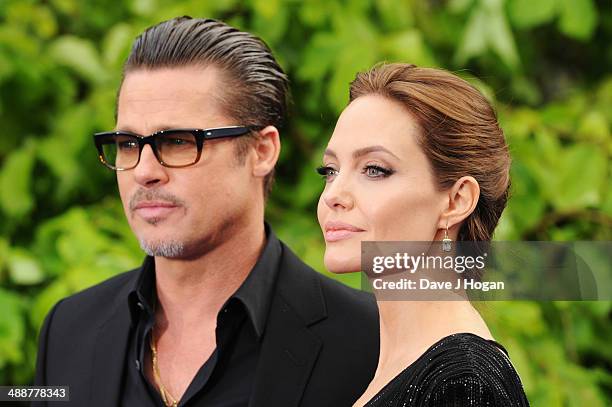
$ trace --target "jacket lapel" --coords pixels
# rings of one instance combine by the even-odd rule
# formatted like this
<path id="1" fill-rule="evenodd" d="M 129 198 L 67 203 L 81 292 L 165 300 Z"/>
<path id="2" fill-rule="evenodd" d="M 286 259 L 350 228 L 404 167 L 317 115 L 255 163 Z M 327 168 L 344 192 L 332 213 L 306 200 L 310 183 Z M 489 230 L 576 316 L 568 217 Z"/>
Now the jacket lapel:
<path id="1" fill-rule="evenodd" d="M 125 305 L 117 304 L 109 319 L 100 326 L 94 350 L 94 358 L 93 362 L 91 398 L 89 406 L 96 407 L 119 405 L 119 397 L 122 386 L 122 380 L 130 328 L 130 319 L 126 296 L 121 297 Z"/>
<path id="2" fill-rule="evenodd" d="M 283 244 L 283 258 L 281 262 L 276 288 L 267 321 L 260 354 L 253 393 L 249 407 L 265 407 L 272 406 L 295 407 L 299 405 L 323 342 L 308 327 L 326 317 L 325 304 L 320 282 L 312 270 L 304 270 L 305 266 Z"/>
<path id="3" fill-rule="evenodd" d="M 272 303 L 272 310 L 269 316 L 270 320 L 260 354 L 253 395 L 249 404 L 252 407 L 276 406 L 291 407 L 298 406 L 306 385 L 322 344 L 320 340 L 310 332 L 288 306 L 280 299 Z"/>
<path id="4" fill-rule="evenodd" d="M 322 341 L 308 327 L 327 317 L 323 292 L 316 274 L 295 257 L 287 247 L 282 245 L 283 253 L 277 280 L 262 342 L 253 393 L 249 405 L 251 407 L 267 407 L 272 406 L 295 407 L 299 405 L 322 346 Z M 115 303 L 108 319 L 100 326 L 95 344 L 91 384 L 91 399 L 89 405 L 94 407 L 118 406 L 130 330 L 130 315 L 127 300 L 127 293 L 131 284 L 126 284 L 126 295 L 118 295 L 122 300 Z"/>

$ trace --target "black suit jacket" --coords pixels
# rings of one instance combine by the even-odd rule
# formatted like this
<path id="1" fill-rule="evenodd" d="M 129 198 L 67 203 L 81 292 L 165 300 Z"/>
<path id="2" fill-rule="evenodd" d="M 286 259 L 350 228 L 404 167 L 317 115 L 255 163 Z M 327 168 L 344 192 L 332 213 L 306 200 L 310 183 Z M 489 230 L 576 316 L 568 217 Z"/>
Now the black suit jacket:
<path id="1" fill-rule="evenodd" d="M 256 407 L 332 406 L 337 407 L 349 406 L 364 392 L 376 369 L 379 350 L 379 336 L 378 313 L 373 296 L 347 287 L 316 272 L 299 260 L 285 245 L 281 244 L 282 252 L 278 274 L 261 347 L 254 387 L 249 406 Z M 127 299 L 128 292 L 138 278 L 139 268 L 119 275 L 93 287 L 62 300 L 56 304 L 46 317 L 40 333 L 35 385 L 70 385 L 70 401 L 45 404 L 33 402 L 33 406 L 47 405 L 101 407 L 118 406 L 130 328 L 130 317 Z"/>

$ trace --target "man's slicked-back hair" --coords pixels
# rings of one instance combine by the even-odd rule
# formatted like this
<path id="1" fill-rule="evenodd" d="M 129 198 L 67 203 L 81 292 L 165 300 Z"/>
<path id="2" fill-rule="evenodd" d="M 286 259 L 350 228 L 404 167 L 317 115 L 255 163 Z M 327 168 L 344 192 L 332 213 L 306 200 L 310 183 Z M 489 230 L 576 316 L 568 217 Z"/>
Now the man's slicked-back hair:
<path id="1" fill-rule="evenodd" d="M 214 67 L 219 69 L 223 82 L 218 94 L 224 113 L 236 120 L 238 125 L 263 127 L 272 125 L 280 129 L 284 123 L 287 111 L 288 91 L 288 79 L 266 44 L 260 39 L 249 33 L 241 31 L 222 22 L 212 19 L 199 19 L 183 16 L 162 22 L 149 28 L 136 38 L 123 69 L 123 79 L 131 71 L 143 69 L 176 68 L 188 66 Z M 242 163 L 248 146 L 252 138 L 236 138 L 238 158 Z M 266 196 L 271 186 L 273 173 L 270 173 L 264 182 L 264 189 Z"/>

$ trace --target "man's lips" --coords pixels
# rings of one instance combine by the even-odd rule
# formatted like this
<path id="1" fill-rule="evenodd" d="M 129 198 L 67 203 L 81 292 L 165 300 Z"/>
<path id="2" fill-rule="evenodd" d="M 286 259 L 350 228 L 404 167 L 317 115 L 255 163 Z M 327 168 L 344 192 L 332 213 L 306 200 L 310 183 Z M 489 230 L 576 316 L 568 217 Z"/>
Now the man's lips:
<path id="1" fill-rule="evenodd" d="M 155 218 L 159 218 L 164 217 L 168 215 L 174 210 L 178 208 L 178 206 L 174 204 L 169 202 L 159 201 L 145 201 L 137 204 L 134 208 L 134 212 L 140 216 L 145 219 Z"/>
<path id="2" fill-rule="evenodd" d="M 325 232 L 324 233 L 325 240 L 328 242 L 333 242 L 349 238 L 355 234 L 360 232 L 364 232 L 364 230 L 355 226 L 342 222 L 333 221 L 335 222 L 327 222 L 324 228 Z"/>

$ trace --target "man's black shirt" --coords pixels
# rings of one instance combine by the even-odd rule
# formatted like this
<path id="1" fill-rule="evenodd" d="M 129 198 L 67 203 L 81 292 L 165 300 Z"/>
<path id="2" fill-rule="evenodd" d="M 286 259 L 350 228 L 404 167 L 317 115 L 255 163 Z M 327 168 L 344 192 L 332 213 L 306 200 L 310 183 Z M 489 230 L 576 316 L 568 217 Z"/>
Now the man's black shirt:
<path id="1" fill-rule="evenodd" d="M 266 226 L 267 242 L 261 255 L 253 269 L 240 287 L 227 301 L 221 309 L 217 317 L 216 338 L 217 346 L 209 358 L 200 368 L 180 400 L 178 406 L 204 406 L 223 407 L 248 405 L 254 383 L 260 348 L 280 260 L 281 252 L 280 243 Z M 153 257 L 147 257 L 135 288 L 129 293 L 128 298 L 132 327 L 130 333 L 125 364 L 125 374 L 120 398 L 122 406 L 165 406 L 156 386 L 149 381 L 144 372 L 145 358 L 150 358 L 150 336 L 154 321 L 154 307 L 157 300 L 155 284 L 155 266 Z"/>
<path id="2" fill-rule="evenodd" d="M 226 318 L 219 316 L 219 346 L 214 361 L 207 364 L 190 386 L 188 406 L 243 406 L 248 396 L 250 407 L 299 407 L 350 406 L 365 391 L 373 376 L 378 362 L 379 336 L 379 319 L 375 301 L 372 295 L 352 289 L 317 272 L 305 264 L 268 229 L 267 251 L 270 247 L 281 254 L 263 254 L 250 276 L 227 304 L 230 314 L 234 308 L 243 318 L 227 318 L 237 324 L 221 322 Z M 135 407 L 160 406 L 159 396 L 153 392 L 136 366 L 140 350 L 147 346 L 146 321 L 142 332 L 136 330 L 141 320 L 147 321 L 138 305 L 137 288 L 147 286 L 140 283 L 145 269 L 152 270 L 152 264 L 144 263 L 141 267 L 118 275 L 57 302 L 47 314 L 40 330 L 35 381 L 36 386 L 70 386 L 70 402 L 33 401 L 35 407 L 102 407 L 127 405 Z M 257 281 L 272 289 L 265 295 L 242 295 L 261 291 L 249 286 L 258 286 Z M 141 291 L 143 301 L 147 294 L 144 287 Z M 152 279 L 147 287 L 155 287 Z"/>

